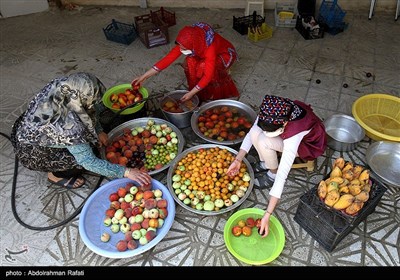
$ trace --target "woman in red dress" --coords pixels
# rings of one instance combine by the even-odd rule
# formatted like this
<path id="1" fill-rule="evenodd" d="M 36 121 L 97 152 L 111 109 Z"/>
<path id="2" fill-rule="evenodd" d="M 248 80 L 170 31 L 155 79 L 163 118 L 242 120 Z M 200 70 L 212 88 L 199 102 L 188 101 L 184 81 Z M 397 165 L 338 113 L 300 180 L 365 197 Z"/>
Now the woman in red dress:
<path id="1" fill-rule="evenodd" d="M 141 76 L 133 80 L 132 84 L 136 85 L 140 84 L 150 77 L 165 69 L 183 54 L 186 56 L 184 65 L 184 69 L 187 79 L 189 90 L 181 99 L 182 102 L 191 99 L 196 93 L 201 101 L 214 100 L 228 98 L 239 98 L 239 93 L 234 82 L 229 74 L 228 70 L 237 59 L 237 54 L 233 45 L 220 35 L 216 33 L 207 23 L 199 22 L 190 26 L 186 26 L 180 30 L 175 41 L 176 45 L 168 54 L 154 65 L 154 66 Z"/>

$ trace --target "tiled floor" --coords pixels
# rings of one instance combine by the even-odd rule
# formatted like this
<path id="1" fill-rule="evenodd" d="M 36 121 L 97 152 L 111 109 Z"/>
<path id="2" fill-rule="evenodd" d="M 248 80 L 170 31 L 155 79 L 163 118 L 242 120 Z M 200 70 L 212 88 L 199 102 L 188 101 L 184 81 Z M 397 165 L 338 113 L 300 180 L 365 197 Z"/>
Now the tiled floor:
<path id="1" fill-rule="evenodd" d="M 102 30 L 113 18 L 126 23 L 133 22 L 133 17 L 149 11 L 133 7 L 84 7 L 79 12 L 53 9 L 47 12 L 11 18 L 0 19 L 0 32 L 1 106 L 0 112 L 1 132 L 8 136 L 13 123 L 35 93 L 54 77 L 77 71 L 89 71 L 97 75 L 107 87 L 131 81 L 133 77 L 140 75 L 169 50 L 180 28 L 199 20 L 210 23 L 236 46 L 241 60 L 232 68 L 232 74 L 242 95 L 240 100 L 256 108 L 265 94 L 270 93 L 304 101 L 312 105 L 316 113 L 323 119 L 334 113 L 351 114 L 351 105 L 359 97 L 372 92 L 382 92 L 400 96 L 400 24 L 394 21 L 392 14 L 376 14 L 370 21 L 367 14 L 348 13 L 345 18 L 349 25 L 345 32 L 333 36 L 329 34 L 318 40 L 304 40 L 294 28 L 275 28 L 272 39 L 253 43 L 232 29 L 232 18 L 244 15 L 242 10 L 175 9 L 177 25 L 169 28 L 171 44 L 147 49 L 138 38 L 129 46 L 107 41 Z M 25 226 L 16 221 L 11 209 L 13 191 L 14 157 L 11 144 L 6 137 L 0 136 L 1 239 L 0 262 L 2 266 L 240 266 L 245 265 L 230 254 L 223 241 L 223 226 L 232 213 L 213 216 L 205 216 L 189 213 L 179 206 L 171 229 L 165 238 L 154 248 L 134 258 L 110 259 L 95 254 L 85 246 L 78 231 L 79 212 L 85 200 L 95 188 L 98 178 L 91 176 L 87 187 L 76 191 L 60 190 L 48 185 L 45 174 L 34 172 L 19 166 L 15 194 L 16 210 Z M 280 203 L 275 213 L 285 229 L 286 241 L 282 254 L 269 266 L 400 266 L 400 243 L 399 188 L 389 186 L 374 212 L 341 241 L 335 250 L 329 253 L 293 220 L 301 196 L 325 176 L 333 158 L 340 156 L 365 166 L 365 152 L 371 141 L 366 137 L 353 152 L 341 153 L 329 150 L 318 159 L 316 169 L 309 173 L 304 170 L 292 170 Z M 178 63 L 147 81 L 146 87 L 154 93 L 184 88 L 186 80 Z M 255 207 L 264 209 L 268 198 L 268 191 L 254 190 L 240 208 Z M 267 24 L 274 26 L 273 11 L 267 10 Z M 155 177 L 165 184 L 165 173 Z M 67 219 L 68 223 L 58 226 L 53 226 Z"/>

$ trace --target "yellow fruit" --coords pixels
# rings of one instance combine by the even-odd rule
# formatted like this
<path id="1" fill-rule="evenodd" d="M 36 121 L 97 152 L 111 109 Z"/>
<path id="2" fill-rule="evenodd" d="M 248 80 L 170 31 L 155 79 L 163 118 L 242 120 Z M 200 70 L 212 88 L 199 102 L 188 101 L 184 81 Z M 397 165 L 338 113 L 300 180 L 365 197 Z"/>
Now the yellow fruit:
<path id="1" fill-rule="evenodd" d="M 344 179 L 343 183 L 339 185 L 339 189 L 340 188 L 344 186 L 347 186 L 349 184 L 349 180 L 348 179 Z"/>
<path id="2" fill-rule="evenodd" d="M 340 157 L 336 159 L 333 164 L 333 168 L 337 167 L 336 166 L 340 168 L 338 169 L 343 169 L 343 168 L 345 164 L 345 160 L 341 157 Z"/>
<path id="3" fill-rule="evenodd" d="M 350 181 L 349 185 L 358 186 L 362 185 L 361 184 L 360 180 L 358 179 L 354 179 Z"/>
<path id="4" fill-rule="evenodd" d="M 337 166 L 331 171 L 330 176 L 330 178 L 338 177 L 342 177 L 342 173 L 341 169 Z"/>
<path id="5" fill-rule="evenodd" d="M 368 193 L 369 193 L 371 189 L 371 185 L 368 183 L 362 186 L 362 190 Z"/>
<path id="6" fill-rule="evenodd" d="M 369 198 L 369 193 L 365 191 L 361 191 L 358 195 L 355 196 L 355 199 L 359 201 L 366 202 Z"/>
<path id="7" fill-rule="evenodd" d="M 362 171 L 358 178 L 361 182 L 368 182 L 370 175 L 370 171 L 367 169 L 366 169 Z"/>
<path id="8" fill-rule="evenodd" d="M 345 179 L 341 177 L 333 177 L 335 178 L 331 178 L 330 181 L 331 182 L 336 182 L 340 185 L 343 184 Z"/>
<path id="9" fill-rule="evenodd" d="M 327 191 L 327 186 L 324 180 L 322 180 L 319 184 L 317 189 L 317 193 L 320 199 L 324 199 L 326 197 Z"/>
<path id="10" fill-rule="evenodd" d="M 345 194 L 341 196 L 340 196 L 339 200 L 333 205 L 333 208 L 339 210 L 340 210 L 344 209 L 348 207 L 352 204 L 355 199 L 355 197 L 353 195 L 349 194 Z"/>
<path id="11" fill-rule="evenodd" d="M 355 200 L 350 206 L 345 209 L 345 213 L 350 215 L 354 215 L 355 214 L 359 211 L 360 211 L 364 204 L 364 202 L 358 201 Z"/>
<path id="12" fill-rule="evenodd" d="M 358 178 L 362 171 L 363 171 L 363 167 L 359 165 L 355 165 L 357 166 L 353 167 L 353 171 L 352 169 L 354 175 L 353 178 Z"/>
<path id="13" fill-rule="evenodd" d="M 339 191 L 337 190 L 333 190 L 329 192 L 328 192 L 326 196 L 324 201 L 326 205 L 331 207 L 339 200 L 340 196 Z"/>
<path id="14" fill-rule="evenodd" d="M 349 190 L 351 195 L 352 194 L 354 196 L 358 195 L 361 191 L 361 185 L 349 185 Z"/>
<path id="15" fill-rule="evenodd" d="M 353 168 L 353 163 L 351 162 L 346 162 L 345 166 L 343 167 L 342 172 L 344 172 L 348 170 L 352 170 Z"/>
<path id="16" fill-rule="evenodd" d="M 346 193 L 346 194 L 350 192 L 349 187 L 347 186 L 342 186 L 340 187 L 339 188 L 339 193 L 341 194 Z"/>
<path id="17" fill-rule="evenodd" d="M 353 178 L 353 173 L 351 169 L 347 169 L 349 170 L 345 170 L 343 173 L 343 178 L 349 180 L 350 182 Z"/>
<path id="18" fill-rule="evenodd" d="M 338 190 L 339 188 L 338 186 L 340 185 L 336 182 L 332 182 L 332 180 L 327 186 L 327 192 L 329 192 L 333 190 Z"/>

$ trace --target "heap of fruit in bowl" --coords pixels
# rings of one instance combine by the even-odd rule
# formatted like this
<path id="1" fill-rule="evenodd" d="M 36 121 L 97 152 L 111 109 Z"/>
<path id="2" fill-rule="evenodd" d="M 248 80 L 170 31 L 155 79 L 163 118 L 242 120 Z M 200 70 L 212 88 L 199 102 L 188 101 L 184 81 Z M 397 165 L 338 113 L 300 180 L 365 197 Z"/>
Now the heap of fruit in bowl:
<path id="1" fill-rule="evenodd" d="M 141 86 L 134 86 L 134 87 L 126 89 L 125 91 L 119 93 L 115 93 L 111 94 L 109 98 L 111 102 L 111 105 L 112 109 L 116 109 L 117 110 L 122 109 L 134 103 L 137 103 L 143 100 L 143 96 L 141 92 L 139 91 L 140 87 Z"/>
<path id="2" fill-rule="evenodd" d="M 105 211 L 105 217 L 103 222 L 104 226 L 109 228 L 109 230 L 104 230 L 101 235 L 101 242 L 109 242 L 111 238 L 111 234 L 116 234 L 123 233 L 118 237 L 120 238 L 115 244 L 117 250 L 121 252 L 128 250 L 133 250 L 150 242 L 156 237 L 157 231 L 163 227 L 165 219 L 168 215 L 167 207 L 169 202 L 163 198 L 162 190 L 158 189 L 152 190 L 151 184 L 137 186 L 132 183 L 128 183 L 124 186 L 119 187 L 116 191 L 109 194 L 109 207 Z"/>
<path id="3" fill-rule="evenodd" d="M 253 120 L 246 114 L 238 108 L 227 106 L 217 106 L 219 107 L 210 108 L 206 110 L 199 115 L 197 119 L 197 123 L 198 129 L 203 136 L 207 138 L 213 139 L 221 142 L 224 141 L 232 141 L 236 140 L 241 139 L 245 136 L 252 126 Z"/>
<path id="4" fill-rule="evenodd" d="M 176 163 L 175 169 L 172 174 L 172 188 L 177 199 L 190 209 L 194 209 L 198 211 L 213 212 L 217 212 L 221 210 L 232 206 L 237 203 L 241 203 L 243 198 L 248 191 L 250 184 L 251 177 L 248 172 L 246 165 L 242 161 L 239 173 L 235 176 L 228 176 L 226 173 L 229 166 L 236 156 L 226 149 L 217 146 L 212 148 L 201 148 L 189 152 Z"/>
<path id="5" fill-rule="evenodd" d="M 258 232 L 261 226 L 261 218 L 257 217 L 259 218 L 248 217 L 246 220 L 242 219 L 241 219 L 235 224 L 233 226 L 231 230 L 232 234 L 237 237 L 242 235 L 247 237 L 252 235 L 253 228 L 256 228 Z"/>
<path id="6" fill-rule="evenodd" d="M 163 110 L 170 113 L 182 113 L 184 112 L 193 110 L 196 106 L 193 101 L 189 99 L 189 100 L 182 102 L 179 100 L 174 99 L 173 97 L 168 97 L 170 98 L 166 98 L 164 103 L 162 105 L 162 110 Z"/>
<path id="7" fill-rule="evenodd" d="M 160 169 L 171 162 L 178 155 L 178 149 L 179 141 L 177 133 L 167 123 L 157 124 L 154 120 L 149 119 L 144 127 L 139 125 L 131 128 L 125 128 L 122 135 L 110 140 L 110 144 L 105 147 L 105 156 L 108 161 L 125 166 L 139 169 L 145 171 L 152 171 Z"/>

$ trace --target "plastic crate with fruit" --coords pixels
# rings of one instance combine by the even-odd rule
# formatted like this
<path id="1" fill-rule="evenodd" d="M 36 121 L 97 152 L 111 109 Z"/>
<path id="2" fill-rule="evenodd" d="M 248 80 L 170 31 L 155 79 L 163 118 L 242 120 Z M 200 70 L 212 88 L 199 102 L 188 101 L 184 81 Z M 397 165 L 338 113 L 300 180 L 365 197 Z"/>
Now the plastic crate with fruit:
<path id="1" fill-rule="evenodd" d="M 156 13 L 148 14 L 137 16 L 134 18 L 137 31 L 140 39 L 144 45 L 148 48 L 156 47 L 157 46 L 164 45 L 169 43 L 169 38 L 168 25 L 163 21 L 159 17 Z"/>
<path id="2" fill-rule="evenodd" d="M 258 42 L 258 41 L 271 38 L 273 33 L 273 29 L 266 24 L 267 23 L 262 23 L 261 26 L 253 27 L 249 27 L 248 34 L 249 41 L 250 40 L 254 42 Z"/>
<path id="3" fill-rule="evenodd" d="M 157 15 L 161 20 L 165 22 L 168 26 L 169 27 L 176 25 L 176 17 L 175 12 L 172 12 L 168 11 L 162 7 L 160 9 L 154 12 L 152 11 L 150 11 L 151 16 Z"/>
<path id="4" fill-rule="evenodd" d="M 103 31 L 107 39 L 111 41 L 128 45 L 134 41 L 137 37 L 137 33 L 136 33 L 134 24 L 128 24 L 119 22 L 112 18 L 112 22 L 105 28 L 103 28 Z"/>
<path id="5" fill-rule="evenodd" d="M 256 25 L 260 25 L 265 22 L 265 17 L 263 17 L 259 15 L 253 13 L 253 15 L 246 16 L 242 17 L 237 17 L 233 16 L 233 29 L 240 33 L 241 35 L 245 35 L 248 34 L 248 29 L 251 25 L 256 26 Z"/>
<path id="6" fill-rule="evenodd" d="M 328 206 L 321 200 L 317 193 L 318 186 L 316 186 L 306 193 L 302 195 L 295 215 L 294 220 L 316 240 L 323 248 L 329 252 L 332 252 L 342 239 L 348 235 L 352 230 L 365 220 L 367 216 L 373 213 L 381 198 L 387 189 L 387 188 L 374 178 L 370 178 L 371 184 L 371 189 L 369 193 L 369 198 L 364 204 L 362 208 L 354 215 L 348 215 L 341 211 Z"/>

